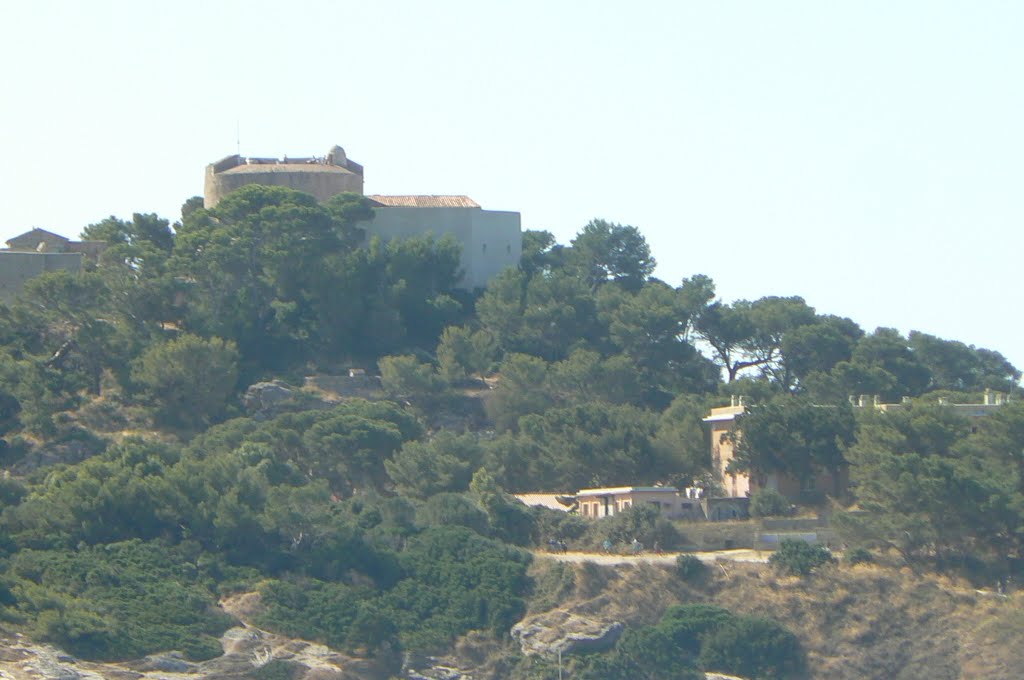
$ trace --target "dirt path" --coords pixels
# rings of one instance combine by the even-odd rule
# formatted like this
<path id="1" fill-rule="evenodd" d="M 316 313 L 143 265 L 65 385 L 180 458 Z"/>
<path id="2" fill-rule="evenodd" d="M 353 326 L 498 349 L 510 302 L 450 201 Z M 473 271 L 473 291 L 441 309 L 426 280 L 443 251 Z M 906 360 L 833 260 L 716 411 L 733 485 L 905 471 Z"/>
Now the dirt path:
<path id="1" fill-rule="evenodd" d="M 603 565 L 619 565 L 643 563 L 660 564 L 673 564 L 678 556 L 684 554 L 692 555 L 707 563 L 713 563 L 719 560 L 725 560 L 739 562 L 753 562 L 766 563 L 771 553 L 755 551 L 750 549 L 736 549 L 719 551 L 685 553 L 665 552 L 661 554 L 645 553 L 638 555 L 628 555 L 578 552 L 554 553 L 539 551 L 534 552 L 535 556 L 565 562 L 575 563 L 590 562 Z"/>

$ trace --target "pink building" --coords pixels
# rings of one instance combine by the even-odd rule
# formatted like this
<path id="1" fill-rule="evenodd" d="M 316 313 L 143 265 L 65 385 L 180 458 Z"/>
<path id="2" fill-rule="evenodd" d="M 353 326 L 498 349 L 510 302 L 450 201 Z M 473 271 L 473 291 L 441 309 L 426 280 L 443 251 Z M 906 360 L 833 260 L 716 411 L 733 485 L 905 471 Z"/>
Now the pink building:
<path id="1" fill-rule="evenodd" d="M 699 505 L 699 500 L 686 498 L 674 487 L 613 487 L 605 488 L 582 489 L 577 492 L 578 512 L 583 517 L 593 519 L 613 516 L 632 507 L 644 505 L 657 508 L 660 513 L 668 517 L 679 517 L 692 515 L 694 511 Z"/>

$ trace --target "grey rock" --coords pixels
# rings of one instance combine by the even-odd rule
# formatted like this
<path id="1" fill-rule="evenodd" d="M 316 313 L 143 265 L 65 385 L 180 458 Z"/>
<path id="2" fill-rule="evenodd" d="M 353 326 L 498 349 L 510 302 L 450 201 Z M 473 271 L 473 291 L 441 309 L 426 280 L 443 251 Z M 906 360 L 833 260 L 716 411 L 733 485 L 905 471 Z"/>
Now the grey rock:
<path id="1" fill-rule="evenodd" d="M 150 672 L 155 671 L 177 673 L 194 673 L 198 671 L 196 665 L 185 660 L 180 652 L 169 652 L 167 653 L 151 655 L 139 660 L 125 664 L 128 667 L 141 672 Z"/>
<path id="2" fill-rule="evenodd" d="M 410 680 L 473 680 L 471 676 L 463 673 L 459 670 L 443 666 L 433 666 L 420 671 L 414 670 L 407 671 L 407 678 Z"/>
<path id="3" fill-rule="evenodd" d="M 247 410 L 253 411 L 271 408 L 289 400 L 293 397 L 293 389 L 285 382 L 278 380 L 273 380 L 268 382 L 259 382 L 248 387 L 243 398 L 243 404 Z"/>
<path id="4" fill-rule="evenodd" d="M 552 611 L 525 619 L 512 627 L 511 635 L 519 643 L 523 654 L 552 656 L 560 653 L 564 655 L 575 653 L 601 651 L 606 650 L 614 646 L 624 631 L 623 623 L 615 621 L 597 621 L 564 611 Z"/>
<path id="5" fill-rule="evenodd" d="M 472 680 L 472 676 L 446 664 L 444 660 L 420 653 L 406 652 L 403 656 L 402 672 L 404 677 L 410 680 Z"/>
<path id="6" fill-rule="evenodd" d="M 296 392 L 291 386 L 280 380 L 275 379 L 267 382 L 260 382 L 249 386 L 242 397 L 242 404 L 248 414 L 258 420 L 264 420 L 275 416 L 294 407 Z"/>

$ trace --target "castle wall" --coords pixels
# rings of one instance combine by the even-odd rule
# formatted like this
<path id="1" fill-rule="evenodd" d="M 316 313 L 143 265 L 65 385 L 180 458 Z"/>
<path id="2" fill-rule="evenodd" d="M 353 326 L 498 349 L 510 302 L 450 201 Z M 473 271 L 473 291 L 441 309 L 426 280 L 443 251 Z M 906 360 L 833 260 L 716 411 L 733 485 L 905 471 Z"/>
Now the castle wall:
<path id="1" fill-rule="evenodd" d="M 62 270 L 76 273 L 81 270 L 83 254 L 79 253 L 46 253 L 7 251 L 0 251 L 0 301 L 12 301 L 20 292 L 25 282 L 32 278 L 47 272 Z"/>
<path id="2" fill-rule="evenodd" d="M 369 237 L 376 236 L 385 239 L 417 237 L 431 232 L 437 239 L 450 234 L 462 249 L 461 266 L 464 274 L 461 287 L 470 290 L 486 286 L 489 280 L 508 267 L 518 266 L 522 250 L 521 222 L 519 212 L 484 211 L 466 196 L 401 196 L 390 199 L 410 199 L 400 206 L 397 200 L 388 203 L 387 197 L 377 197 L 385 202 L 384 207 L 374 207 L 375 219 L 362 225 Z M 342 192 L 363 193 L 363 167 L 348 158 L 343 148 L 335 145 L 324 158 L 244 158 L 239 155 L 228 156 L 206 167 L 204 206 L 211 209 L 229 193 L 250 184 L 286 187 L 312 195 L 321 203 Z"/>
<path id="3" fill-rule="evenodd" d="M 373 222 L 360 224 L 367 232 L 367 239 L 377 236 L 383 239 L 418 237 L 431 232 L 437 239 L 450 234 L 462 248 L 461 264 L 464 274 L 460 287 L 469 290 L 485 286 L 489 280 L 508 267 L 518 266 L 522 249 L 520 214 L 514 212 L 488 211 L 477 208 L 404 207 L 376 207 Z"/>
<path id="4" fill-rule="evenodd" d="M 323 202 L 340 193 L 346 192 L 363 193 L 363 176 L 335 166 L 311 163 L 307 165 L 295 164 L 265 165 L 239 165 L 231 169 L 218 172 L 213 165 L 207 167 L 204 191 L 204 207 L 212 208 L 228 194 L 246 185 L 255 184 L 285 187 L 313 195 L 319 202 Z"/>

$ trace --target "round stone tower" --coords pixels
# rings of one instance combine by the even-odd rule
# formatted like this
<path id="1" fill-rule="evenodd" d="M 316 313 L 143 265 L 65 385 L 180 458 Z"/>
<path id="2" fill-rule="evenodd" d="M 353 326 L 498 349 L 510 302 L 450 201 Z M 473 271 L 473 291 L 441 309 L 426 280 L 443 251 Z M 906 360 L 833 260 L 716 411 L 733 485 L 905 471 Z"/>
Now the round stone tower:
<path id="1" fill-rule="evenodd" d="M 323 202 L 340 193 L 346 192 L 363 193 L 363 166 L 348 159 L 342 146 L 335 146 L 323 157 L 290 158 L 286 156 L 282 159 L 243 157 L 239 155 L 230 156 L 207 166 L 204 191 L 204 207 L 212 208 L 225 196 L 235 190 L 249 184 L 255 184 L 287 187 L 313 195 L 318 201 Z"/>

